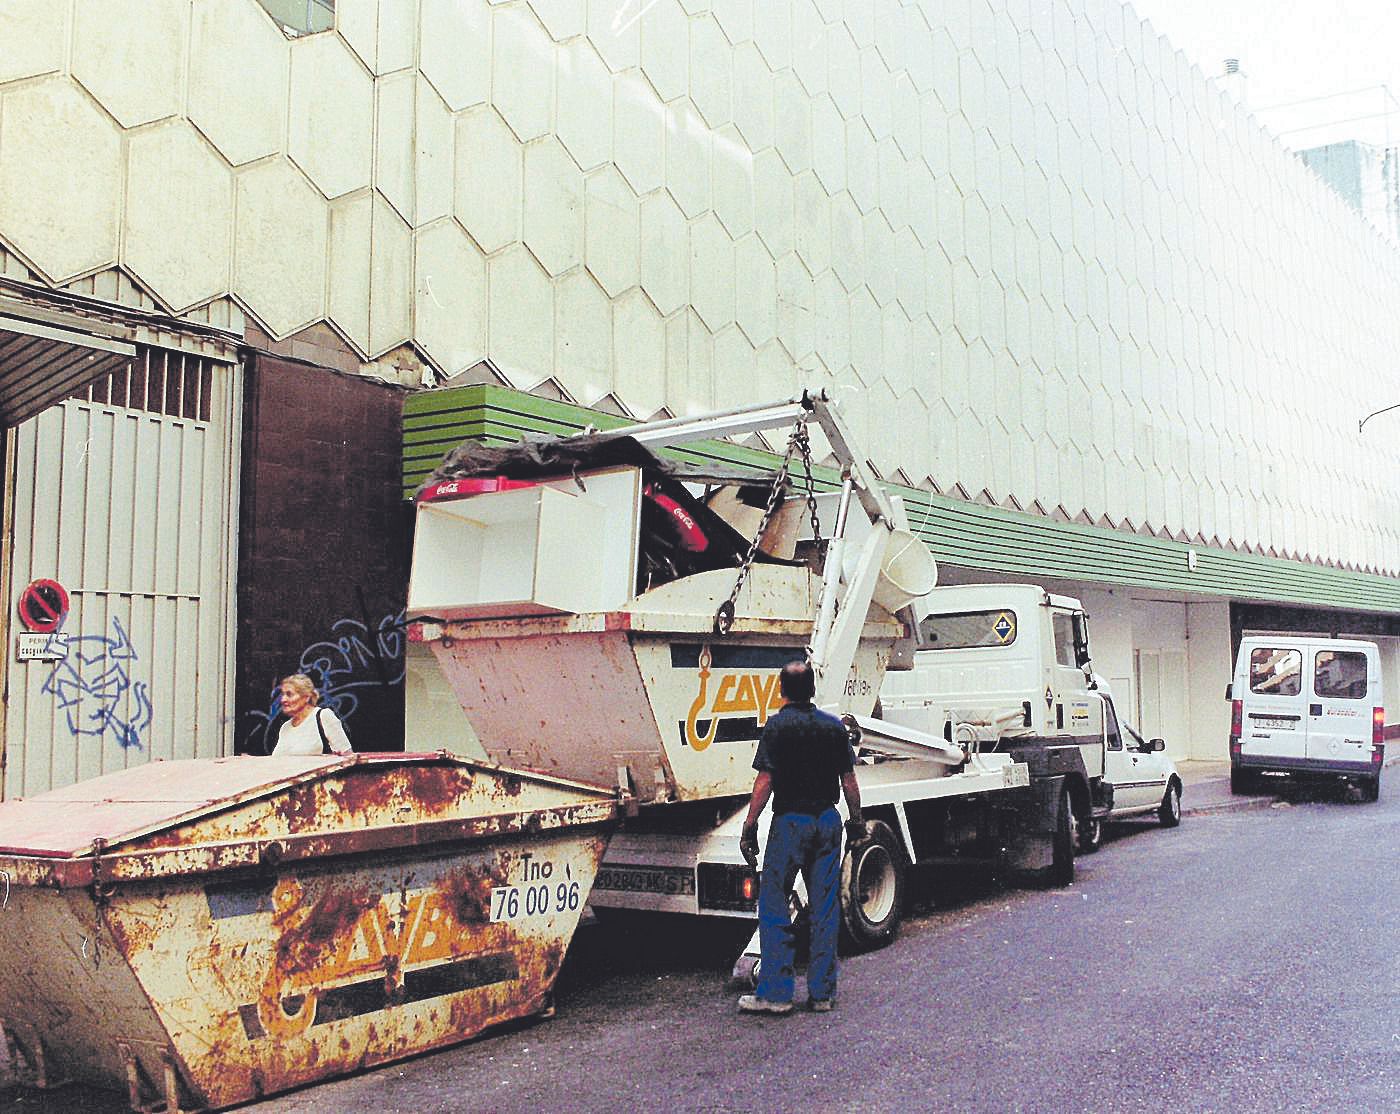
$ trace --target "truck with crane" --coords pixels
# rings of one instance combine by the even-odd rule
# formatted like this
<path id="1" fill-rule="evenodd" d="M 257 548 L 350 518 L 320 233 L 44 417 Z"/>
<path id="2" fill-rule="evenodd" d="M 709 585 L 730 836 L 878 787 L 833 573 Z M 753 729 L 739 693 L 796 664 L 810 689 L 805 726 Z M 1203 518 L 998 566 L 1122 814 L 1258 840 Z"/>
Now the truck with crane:
<path id="1" fill-rule="evenodd" d="M 491 761 L 617 788 L 627 815 L 610 842 L 589 902 L 595 910 L 643 910 L 753 919 L 756 912 L 757 878 L 738 853 L 738 836 L 761 727 L 778 706 L 777 672 L 785 662 L 806 656 L 815 668 L 818 705 L 843 717 L 861 756 L 857 772 L 870 831 L 843 859 L 843 924 L 850 943 L 868 948 L 893 938 L 902 912 L 905 872 L 913 864 L 977 861 L 1064 886 L 1074 877 L 1075 831 L 1103 810 L 1105 699 L 1092 689 L 1086 616 L 1076 602 L 1023 584 L 937 588 L 934 560 L 852 441 L 838 408 L 821 392 L 782 402 L 493 448 L 468 442 L 450 455 L 420 490 L 408 608 L 410 640 L 428 645 Z M 705 443 L 781 427 L 790 429 L 785 455 L 771 476 L 718 469 Z M 814 429 L 841 468 L 839 488 L 818 493 L 812 475 Z M 957 672 L 958 646 L 1005 646 L 998 668 Z M 943 656 L 953 672 L 919 664 Z"/>

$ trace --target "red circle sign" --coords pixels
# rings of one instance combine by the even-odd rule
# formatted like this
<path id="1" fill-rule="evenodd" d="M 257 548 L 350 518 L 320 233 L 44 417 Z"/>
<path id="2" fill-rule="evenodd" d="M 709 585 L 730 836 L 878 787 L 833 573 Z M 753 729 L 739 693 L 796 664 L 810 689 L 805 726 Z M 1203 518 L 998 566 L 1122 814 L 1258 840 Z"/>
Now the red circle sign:
<path id="1" fill-rule="evenodd" d="M 18 604 L 18 615 L 25 628 L 36 633 L 52 633 L 58 629 L 67 613 L 70 603 L 68 593 L 57 581 L 50 579 L 39 579 L 30 583 L 21 594 Z"/>

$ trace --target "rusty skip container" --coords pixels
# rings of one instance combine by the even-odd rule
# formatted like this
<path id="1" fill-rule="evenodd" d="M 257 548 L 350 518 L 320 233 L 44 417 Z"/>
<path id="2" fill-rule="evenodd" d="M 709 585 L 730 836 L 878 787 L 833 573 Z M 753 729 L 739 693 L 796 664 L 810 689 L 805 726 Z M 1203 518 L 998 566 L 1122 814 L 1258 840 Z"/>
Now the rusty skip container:
<path id="1" fill-rule="evenodd" d="M 444 754 L 240 759 L 154 762 L 0 807 L 0 923 L 0 1017 L 7 1038 L 40 1086 L 73 1079 L 127 1091 L 133 1107 L 173 1110 L 222 1107 L 470 1038 L 490 1025 L 544 1011 L 618 811 L 611 792 L 551 777 L 485 766 Z"/>

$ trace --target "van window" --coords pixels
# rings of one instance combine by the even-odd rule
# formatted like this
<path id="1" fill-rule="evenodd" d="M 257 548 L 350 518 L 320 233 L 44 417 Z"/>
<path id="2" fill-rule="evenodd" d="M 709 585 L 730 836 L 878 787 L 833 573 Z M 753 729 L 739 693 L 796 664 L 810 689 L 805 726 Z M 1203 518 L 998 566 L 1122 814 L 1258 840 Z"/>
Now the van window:
<path id="1" fill-rule="evenodd" d="M 1264 647 L 1258 647 L 1251 651 L 1249 686 L 1252 693 L 1283 696 L 1297 696 L 1301 690 L 1301 652 L 1295 649 Z"/>
<path id="2" fill-rule="evenodd" d="M 1015 612 L 1009 609 L 992 610 L 962 613 L 929 615 L 920 623 L 920 636 L 925 649 L 950 649 L 1007 646 L 1015 641 L 1017 628 Z"/>
<path id="3" fill-rule="evenodd" d="M 1077 668 L 1072 615 L 1064 612 L 1054 612 L 1052 618 L 1056 660 L 1059 665 L 1071 668 Z"/>
<path id="4" fill-rule="evenodd" d="M 1367 665 L 1366 656 L 1363 652 L 1323 650 L 1316 653 L 1314 692 L 1319 698 L 1364 699 L 1367 694 Z"/>
<path id="5" fill-rule="evenodd" d="M 1120 731 L 1115 709 L 1111 701 L 1104 700 L 1105 732 L 1108 749 L 1116 751 L 1123 749 L 1123 739 Z"/>

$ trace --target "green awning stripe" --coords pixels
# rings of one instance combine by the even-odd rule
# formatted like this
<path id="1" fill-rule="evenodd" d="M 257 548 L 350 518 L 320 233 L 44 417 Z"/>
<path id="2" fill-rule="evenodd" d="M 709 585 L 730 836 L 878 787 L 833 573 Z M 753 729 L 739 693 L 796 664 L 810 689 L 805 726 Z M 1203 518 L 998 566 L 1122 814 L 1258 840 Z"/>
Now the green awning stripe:
<path id="1" fill-rule="evenodd" d="M 985 505 L 891 484 L 888 490 L 904 499 L 911 527 L 943 563 L 1036 579 L 1054 578 L 1333 608 L 1400 613 L 1400 579 L 1346 571 L 1296 561 L 1235 552 L 1101 527 L 1056 521 L 1040 515 Z M 468 438 L 495 444 L 510 443 L 527 434 L 568 434 L 591 424 L 605 430 L 632 423 L 627 419 L 487 384 L 409 394 L 404 404 L 403 491 L 408 499 L 447 452 Z M 667 456 L 694 464 L 770 469 L 777 465 L 778 455 L 725 442 L 708 442 L 665 451 Z M 819 490 L 832 490 L 840 483 L 836 470 L 818 467 L 814 476 Z M 1188 552 L 1196 551 L 1197 569 L 1188 569 Z"/>

